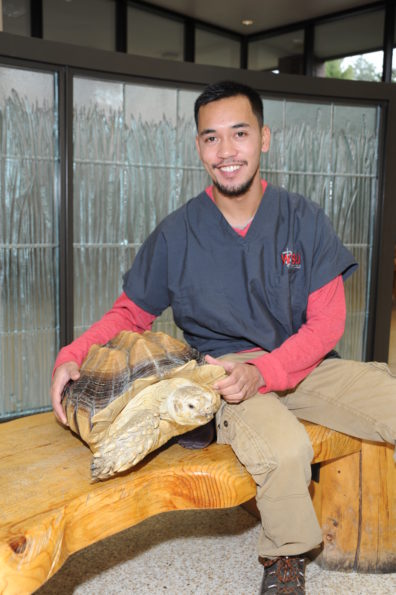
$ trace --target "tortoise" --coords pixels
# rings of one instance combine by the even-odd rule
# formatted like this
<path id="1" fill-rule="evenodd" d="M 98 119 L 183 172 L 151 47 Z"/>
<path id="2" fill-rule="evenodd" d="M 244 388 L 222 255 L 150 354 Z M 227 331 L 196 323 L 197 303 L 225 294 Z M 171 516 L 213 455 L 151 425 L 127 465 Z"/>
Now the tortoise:
<path id="1" fill-rule="evenodd" d="M 200 353 L 183 342 L 161 332 L 146 331 L 141 334 L 129 331 L 123 331 L 105 345 L 93 345 L 81 366 L 79 379 L 68 383 L 63 391 L 62 403 L 70 429 L 81 437 L 93 453 L 91 468 L 92 480 L 105 479 L 134 466 L 148 454 L 174 437 L 203 425 L 213 418 L 220 405 L 220 396 L 212 387 L 213 382 L 225 375 L 223 367 L 206 364 Z"/>

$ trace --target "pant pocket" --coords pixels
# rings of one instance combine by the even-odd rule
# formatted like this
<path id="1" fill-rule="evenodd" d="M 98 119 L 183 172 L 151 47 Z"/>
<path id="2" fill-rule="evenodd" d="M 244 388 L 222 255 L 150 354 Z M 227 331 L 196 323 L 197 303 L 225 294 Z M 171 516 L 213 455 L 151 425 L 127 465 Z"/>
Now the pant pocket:
<path id="1" fill-rule="evenodd" d="M 243 414 L 243 404 L 238 404 L 237 406 L 225 404 L 222 408 L 221 413 L 216 420 L 217 428 L 217 439 L 219 443 L 225 444 L 229 444 L 240 461 L 254 478 L 257 484 L 261 485 L 268 473 L 277 467 L 277 461 L 276 456 L 265 437 L 249 426 L 241 417 L 240 413 Z"/>

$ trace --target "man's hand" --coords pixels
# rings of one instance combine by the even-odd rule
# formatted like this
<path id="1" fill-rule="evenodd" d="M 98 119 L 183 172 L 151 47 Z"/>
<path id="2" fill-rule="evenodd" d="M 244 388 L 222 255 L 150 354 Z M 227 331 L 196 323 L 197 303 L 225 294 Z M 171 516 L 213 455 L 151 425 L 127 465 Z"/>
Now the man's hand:
<path id="1" fill-rule="evenodd" d="M 222 366 L 227 374 L 226 378 L 214 384 L 213 388 L 219 392 L 227 403 L 238 403 L 251 397 L 257 392 L 260 387 L 265 385 L 265 382 L 257 367 L 251 364 L 239 363 L 214 358 L 206 354 L 205 359 L 208 364 Z"/>
<path id="2" fill-rule="evenodd" d="M 61 404 L 61 396 L 64 388 L 69 381 L 70 380 L 77 380 L 80 376 L 78 363 L 71 361 L 59 366 L 56 370 L 53 377 L 51 385 L 51 397 L 54 413 L 57 419 L 63 424 L 68 425 L 66 417 Z"/>

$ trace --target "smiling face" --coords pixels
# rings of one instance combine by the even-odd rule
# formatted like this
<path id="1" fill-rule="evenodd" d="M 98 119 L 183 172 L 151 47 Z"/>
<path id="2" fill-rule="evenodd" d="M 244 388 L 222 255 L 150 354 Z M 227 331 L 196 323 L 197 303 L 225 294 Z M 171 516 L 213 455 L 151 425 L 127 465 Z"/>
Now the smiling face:
<path id="1" fill-rule="evenodd" d="M 270 132 L 266 125 L 261 128 L 256 117 L 253 112 L 248 98 L 242 95 L 238 95 L 233 97 L 217 100 L 203 106 L 199 109 L 198 122 L 198 133 L 196 139 L 196 145 L 201 160 L 215 187 L 220 194 L 227 197 L 237 197 L 242 196 L 248 192 L 250 188 L 255 187 L 261 192 L 259 169 L 261 153 L 269 150 Z"/>

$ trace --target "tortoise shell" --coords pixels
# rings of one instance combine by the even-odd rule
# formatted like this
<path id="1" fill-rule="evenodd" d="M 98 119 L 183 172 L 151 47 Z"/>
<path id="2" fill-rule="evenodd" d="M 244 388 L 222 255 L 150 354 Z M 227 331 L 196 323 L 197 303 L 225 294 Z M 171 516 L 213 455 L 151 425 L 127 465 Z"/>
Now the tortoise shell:
<path id="1" fill-rule="evenodd" d="M 141 334 L 124 330 L 104 346 L 93 345 L 81 367 L 79 379 L 71 382 L 66 386 L 62 396 L 62 403 L 70 429 L 81 437 L 88 445 L 94 454 L 91 470 L 93 479 L 103 479 L 133 466 L 149 453 L 172 438 L 208 422 L 215 414 L 220 404 L 220 396 L 212 388 L 213 381 L 224 376 L 224 368 L 207 364 L 200 353 L 183 342 L 160 332 L 147 331 Z"/>

